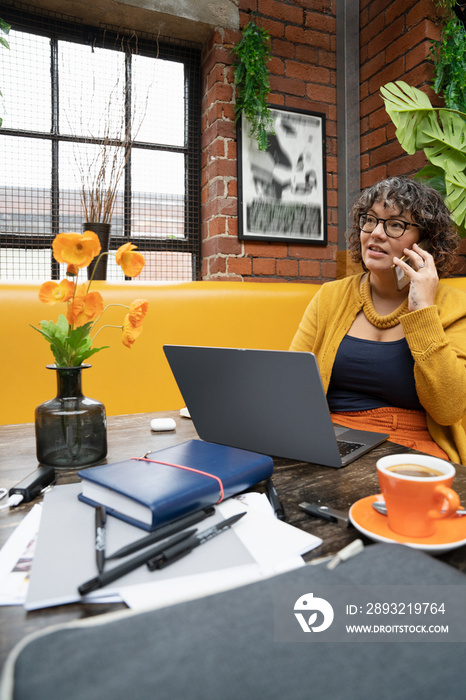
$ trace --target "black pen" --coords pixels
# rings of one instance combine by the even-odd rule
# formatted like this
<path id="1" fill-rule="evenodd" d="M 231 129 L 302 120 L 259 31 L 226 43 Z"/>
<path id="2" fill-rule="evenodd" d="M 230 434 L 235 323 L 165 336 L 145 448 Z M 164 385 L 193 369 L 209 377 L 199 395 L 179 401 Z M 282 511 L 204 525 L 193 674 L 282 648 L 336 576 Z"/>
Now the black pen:
<path id="1" fill-rule="evenodd" d="M 163 568 L 171 564 L 185 556 L 198 546 L 210 540 L 229 529 L 235 523 L 247 513 L 243 512 L 226 519 L 206 530 L 172 546 L 168 546 L 161 552 L 148 560 L 147 565 L 150 571 Z"/>
<path id="2" fill-rule="evenodd" d="M 120 578 L 146 563 L 151 559 L 155 557 L 166 549 L 190 537 L 196 532 L 195 528 L 177 534 L 167 542 L 158 545 L 107 571 L 103 572 L 96 577 L 87 581 L 78 587 L 78 591 L 81 595 L 85 595 L 106 585 Z"/>
<path id="3" fill-rule="evenodd" d="M 278 519 L 282 520 L 286 519 L 285 511 L 284 507 L 279 498 L 271 477 L 267 481 L 267 492 L 268 498 L 271 504 Z"/>
<path id="4" fill-rule="evenodd" d="M 124 557 L 174 534 L 203 520 L 215 513 L 215 508 L 211 506 L 182 517 L 169 524 L 160 527 L 145 537 L 142 538 L 121 548 L 106 558 L 107 561 Z"/>
<path id="5" fill-rule="evenodd" d="M 96 561 L 99 574 L 103 572 L 105 564 L 106 534 L 106 509 L 102 506 L 97 506 L 95 512 L 95 543 Z"/>

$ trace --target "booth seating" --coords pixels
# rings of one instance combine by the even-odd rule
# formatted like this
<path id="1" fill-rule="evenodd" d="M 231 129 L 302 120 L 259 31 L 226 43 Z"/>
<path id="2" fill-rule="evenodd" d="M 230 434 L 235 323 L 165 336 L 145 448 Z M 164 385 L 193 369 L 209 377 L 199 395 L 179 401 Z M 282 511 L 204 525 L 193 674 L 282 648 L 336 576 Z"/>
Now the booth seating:
<path id="1" fill-rule="evenodd" d="M 99 334 L 95 344 L 110 347 L 92 356 L 88 362 L 93 366 L 83 372 L 83 393 L 104 403 L 108 415 L 129 414 L 178 409 L 184 405 L 163 352 L 163 344 L 207 345 L 271 349 L 287 349 L 309 302 L 319 288 L 318 284 L 205 281 L 181 283 L 142 283 L 134 281 L 120 284 L 94 282 L 91 289 L 101 291 L 105 304 L 127 304 L 140 297 L 149 300 L 149 311 L 143 325 L 143 332 L 130 350 L 121 344 L 121 332 L 114 328 L 106 328 Z M 55 362 L 48 343 L 31 326 L 43 320 L 56 320 L 66 309 L 65 304 L 45 305 L 38 298 L 39 283 L 4 283 L 0 284 L 0 325 L 3 331 L 0 355 L 0 384 L 1 388 L 0 425 L 33 422 L 36 405 L 55 396 L 56 382 L 54 373 L 46 369 L 46 365 Z M 122 306 L 111 306 L 101 322 L 121 325 L 126 311 Z M 466 278 L 452 278 L 442 282 L 466 290 Z"/>

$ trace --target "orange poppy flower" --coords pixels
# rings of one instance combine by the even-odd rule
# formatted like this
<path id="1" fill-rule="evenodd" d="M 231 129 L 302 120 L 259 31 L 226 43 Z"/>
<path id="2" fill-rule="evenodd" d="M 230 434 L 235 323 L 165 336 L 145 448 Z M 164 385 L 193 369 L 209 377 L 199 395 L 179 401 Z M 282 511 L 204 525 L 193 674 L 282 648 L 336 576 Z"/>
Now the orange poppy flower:
<path id="1" fill-rule="evenodd" d="M 133 326 L 138 327 L 142 324 L 143 320 L 147 313 L 149 304 L 147 300 L 143 299 L 137 299 L 130 304 L 128 317 L 130 322 Z"/>
<path id="2" fill-rule="evenodd" d="M 79 269 L 77 265 L 73 264 L 68 264 L 66 274 L 69 276 L 77 277 L 78 275 Z"/>
<path id="3" fill-rule="evenodd" d="M 43 303 L 50 304 L 54 304 L 58 302 L 67 302 L 72 298 L 74 290 L 74 283 L 65 279 L 59 283 L 52 281 L 43 283 L 40 288 L 39 293 L 39 298 Z"/>
<path id="4" fill-rule="evenodd" d="M 86 231 L 82 234 L 74 233 L 61 233 L 57 235 L 52 244 L 53 254 L 58 263 L 66 263 L 74 265 L 79 269 L 88 266 L 96 256 L 100 253 L 101 247 L 98 237 L 93 231 Z"/>
<path id="5" fill-rule="evenodd" d="M 74 298 L 68 306 L 67 319 L 70 325 L 75 327 L 79 327 L 98 318 L 103 312 L 103 300 L 101 294 L 98 292 L 85 293 L 86 285 L 82 284 L 78 289 Z"/>
<path id="6" fill-rule="evenodd" d="M 129 314 L 128 313 L 125 317 L 123 324 L 122 344 L 131 349 L 131 348 L 135 341 L 139 336 L 142 332 L 142 325 L 134 326 L 131 322 Z"/>
<path id="7" fill-rule="evenodd" d="M 116 254 L 116 262 L 122 269 L 125 275 L 131 277 L 135 277 L 140 274 L 145 264 L 144 256 L 141 253 L 133 251 L 138 247 L 130 243 L 126 243 L 119 248 Z"/>

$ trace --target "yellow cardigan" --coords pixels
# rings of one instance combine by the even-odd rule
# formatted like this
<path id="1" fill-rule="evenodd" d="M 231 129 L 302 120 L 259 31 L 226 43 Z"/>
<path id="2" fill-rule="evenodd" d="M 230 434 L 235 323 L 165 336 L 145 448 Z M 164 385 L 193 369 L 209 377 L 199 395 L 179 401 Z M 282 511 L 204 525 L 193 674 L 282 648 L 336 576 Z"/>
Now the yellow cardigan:
<path id="1" fill-rule="evenodd" d="M 466 414 L 466 293 L 445 285 L 438 285 L 434 306 L 407 313 L 400 320 L 414 360 L 414 376 L 418 397 L 427 414 L 427 423 L 431 438 L 448 454 L 450 461 L 466 464 L 466 433 L 462 422 Z M 325 391 L 327 391 L 337 350 L 363 304 L 359 291 L 361 278 L 364 272 L 341 280 L 325 283 L 311 301 L 305 312 L 289 350 L 310 351 L 316 355 Z"/>

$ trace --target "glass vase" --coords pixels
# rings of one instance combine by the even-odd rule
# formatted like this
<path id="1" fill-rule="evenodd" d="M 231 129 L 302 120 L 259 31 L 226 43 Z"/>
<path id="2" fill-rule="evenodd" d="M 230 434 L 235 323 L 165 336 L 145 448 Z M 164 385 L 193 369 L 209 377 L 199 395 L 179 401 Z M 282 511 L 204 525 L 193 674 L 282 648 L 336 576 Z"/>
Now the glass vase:
<path id="1" fill-rule="evenodd" d="M 81 386 L 82 370 L 91 366 L 85 364 L 78 367 L 59 367 L 50 364 L 46 368 L 55 370 L 57 379 L 57 393 L 56 397 L 39 405 L 35 412 L 35 422 L 37 457 L 40 464 L 61 469 L 75 469 L 90 466 L 102 460 L 107 455 L 107 440 L 105 407 L 101 402 L 83 396 Z"/>

